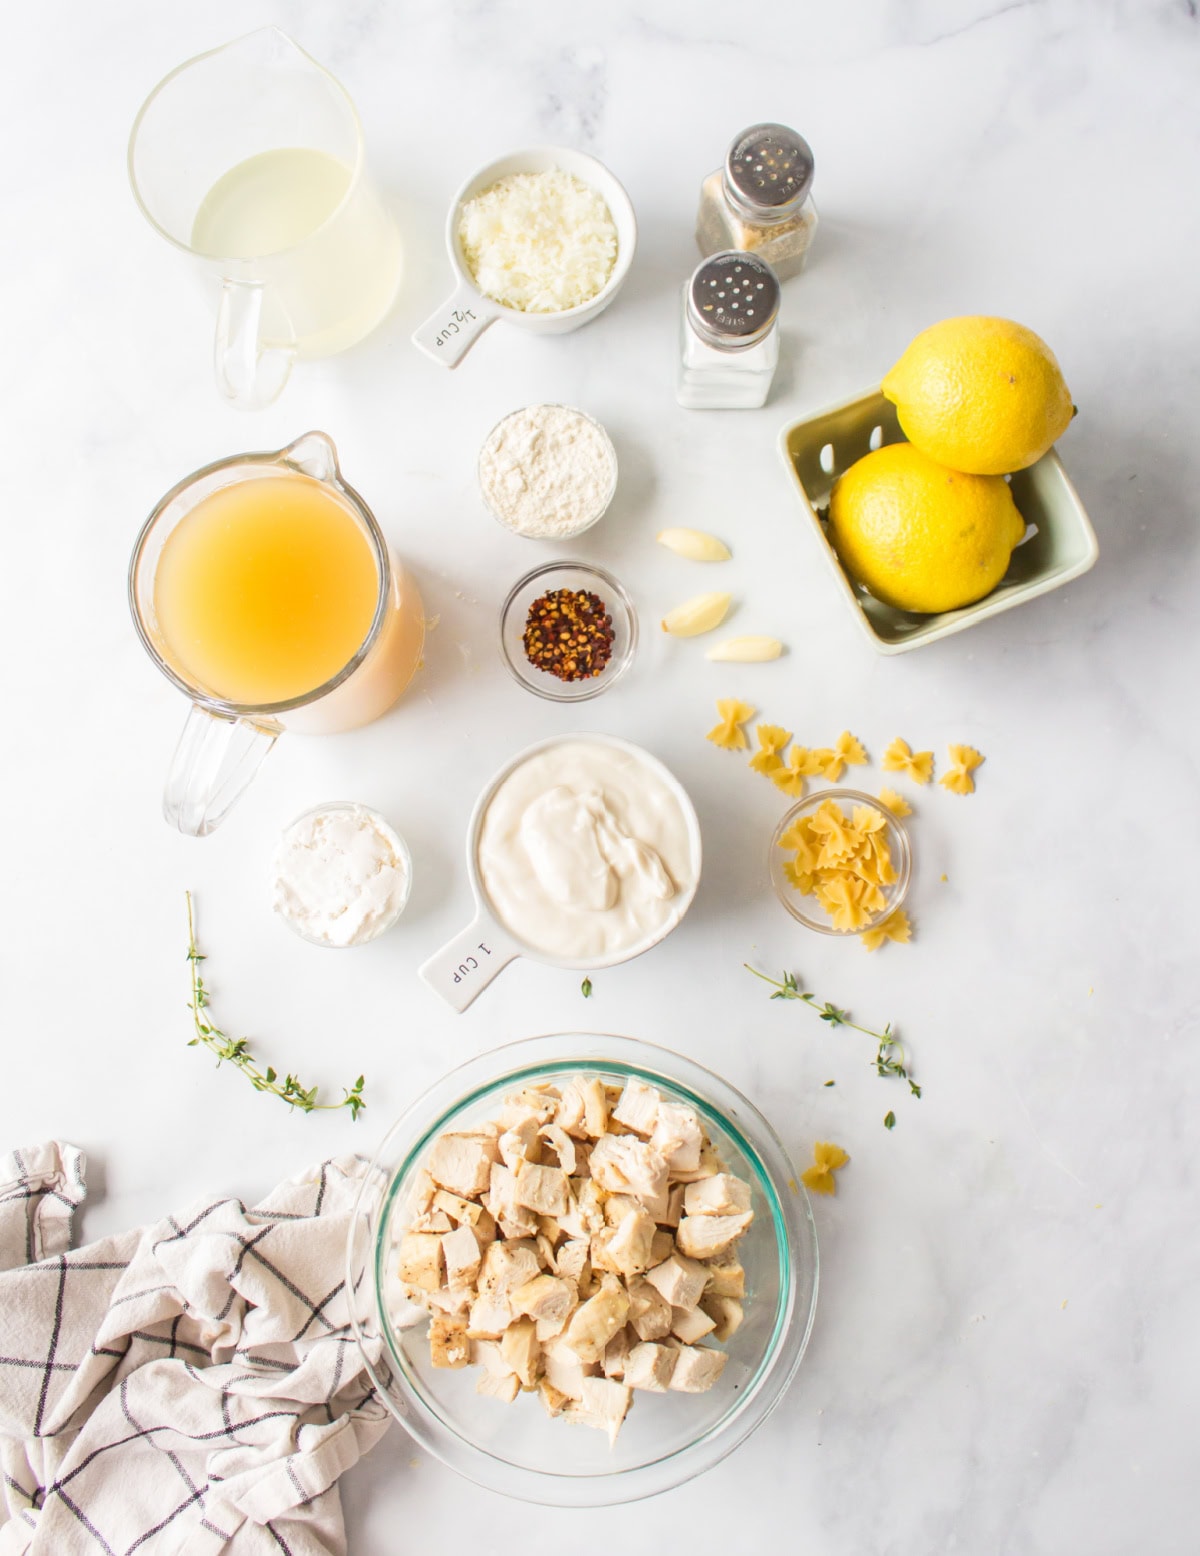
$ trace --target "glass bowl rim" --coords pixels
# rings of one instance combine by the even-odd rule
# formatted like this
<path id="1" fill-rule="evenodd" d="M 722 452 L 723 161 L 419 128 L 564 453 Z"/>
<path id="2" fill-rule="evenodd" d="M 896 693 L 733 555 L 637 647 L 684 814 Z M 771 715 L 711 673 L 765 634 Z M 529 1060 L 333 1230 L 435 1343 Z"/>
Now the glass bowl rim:
<path id="1" fill-rule="evenodd" d="M 899 909 L 906 900 L 912 877 L 912 843 L 902 820 L 876 796 L 846 786 L 835 786 L 813 791 L 792 805 L 775 826 L 769 843 L 768 874 L 776 898 L 794 919 L 808 929 L 841 939 L 852 939 L 878 926 Z M 780 880 L 777 870 L 779 838 L 802 812 L 810 811 L 826 799 L 868 806 L 880 814 L 899 840 L 898 880 L 892 887 L 888 905 L 856 930 L 839 930 L 808 915 L 792 899 L 799 894 Z"/>
<path id="2" fill-rule="evenodd" d="M 272 857 L 272 869 L 278 847 L 285 835 L 302 822 L 316 815 L 354 811 L 368 814 L 396 846 L 396 851 L 404 867 L 405 876 L 402 897 L 395 908 L 366 939 L 346 945 L 336 945 L 308 934 L 283 914 L 275 914 L 297 938 L 322 949 L 340 951 L 358 949 L 379 939 L 394 927 L 405 910 L 411 896 L 413 877 L 413 859 L 407 840 L 380 811 L 362 802 L 347 800 L 330 800 L 312 805 L 292 818 L 281 828 Z"/>
<path id="3" fill-rule="evenodd" d="M 508 412 L 495 423 L 482 441 L 476 461 L 476 478 L 483 504 L 487 512 L 505 532 L 523 539 L 552 543 L 574 540 L 595 526 L 605 516 L 616 494 L 619 474 L 619 463 L 616 449 L 609 431 L 596 417 L 574 405 L 555 401 L 532 401 Z M 611 475 L 603 500 L 592 518 L 563 534 L 544 536 L 526 534 L 504 519 L 488 499 L 482 477 L 481 469 L 483 453 L 495 435 L 505 423 L 523 412 L 537 409 L 559 409 L 567 411 L 590 423 L 599 433 L 608 453 Z"/>
<path id="4" fill-rule="evenodd" d="M 632 598 L 626 588 L 616 576 L 598 564 L 563 558 L 558 558 L 540 564 L 522 575 L 509 590 L 500 609 L 499 628 L 501 658 L 510 675 L 523 689 L 543 699 L 561 703 L 576 703 L 589 700 L 604 693 L 622 678 L 635 658 L 638 645 L 638 617 Z M 602 674 L 585 682 L 564 683 L 545 673 L 547 685 L 526 678 L 510 652 L 505 637 L 505 629 L 509 616 L 521 592 L 541 578 L 564 569 L 584 573 L 609 590 L 626 626 L 629 641 L 619 659 L 611 659 Z M 570 692 L 555 688 L 582 685 L 584 690 Z M 609 613 L 614 613 L 610 604 Z"/>
<path id="5" fill-rule="evenodd" d="M 412 1102 L 384 1135 L 358 1192 L 347 1238 L 346 1277 L 352 1283 L 366 1274 L 372 1322 L 380 1327 L 381 1345 L 409 1410 L 398 1409 L 368 1352 L 357 1310 L 350 1321 L 368 1373 L 388 1408 L 417 1442 L 462 1476 L 499 1493 L 531 1503 L 582 1508 L 635 1501 L 681 1484 L 719 1463 L 755 1431 L 782 1400 L 807 1349 L 815 1317 L 819 1280 L 819 1254 L 811 1202 L 779 1137 L 761 1112 L 739 1089 L 694 1059 L 658 1044 L 613 1034 L 578 1032 L 541 1034 L 498 1046 L 450 1070 Z M 711 1116 L 744 1154 L 769 1205 L 782 1286 L 773 1329 L 750 1382 L 729 1412 L 681 1448 L 633 1467 L 591 1475 L 561 1474 L 514 1464 L 462 1437 L 416 1390 L 398 1363 L 380 1274 L 391 1205 L 398 1186 L 438 1132 L 482 1096 L 539 1074 L 569 1073 L 590 1068 L 643 1076 L 698 1104 L 703 1115 Z M 356 1266 L 356 1246 L 370 1216 L 376 1216 L 365 1272 Z M 385 1164 L 396 1139 L 409 1140 L 394 1172 Z"/>

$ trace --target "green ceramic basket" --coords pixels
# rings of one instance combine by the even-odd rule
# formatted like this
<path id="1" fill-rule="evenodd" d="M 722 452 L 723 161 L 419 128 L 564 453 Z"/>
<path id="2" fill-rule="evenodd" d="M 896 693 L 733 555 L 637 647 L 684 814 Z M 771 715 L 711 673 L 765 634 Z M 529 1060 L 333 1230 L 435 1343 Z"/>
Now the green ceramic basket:
<path id="1" fill-rule="evenodd" d="M 886 655 L 901 653 L 952 634 L 1052 590 L 1089 571 L 1099 555 L 1096 536 L 1080 500 L 1053 448 L 1032 466 L 1011 476 L 1013 498 L 1027 525 L 1026 536 L 1014 552 L 1008 571 L 999 585 L 982 600 L 961 609 L 929 615 L 910 614 L 881 603 L 846 575 L 830 543 L 818 511 L 827 507 L 834 478 L 874 448 L 903 440 L 894 407 L 876 387 L 862 394 L 787 425 L 780 435 L 780 450 L 834 578 L 875 650 Z"/>

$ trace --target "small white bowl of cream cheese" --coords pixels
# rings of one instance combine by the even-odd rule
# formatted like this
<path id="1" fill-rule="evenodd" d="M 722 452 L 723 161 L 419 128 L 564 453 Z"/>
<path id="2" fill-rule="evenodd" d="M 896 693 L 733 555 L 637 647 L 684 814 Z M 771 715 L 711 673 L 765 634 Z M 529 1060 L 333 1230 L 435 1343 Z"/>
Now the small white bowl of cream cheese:
<path id="1" fill-rule="evenodd" d="M 274 911 L 297 935 L 311 943 L 330 948 L 348 948 L 369 943 L 394 926 L 408 902 L 412 881 L 412 858 L 405 840 L 379 813 L 360 803 L 336 801 L 318 805 L 295 819 L 281 834 L 275 851 L 272 874 Z"/>
<path id="2" fill-rule="evenodd" d="M 467 832 L 467 866 L 477 906 L 472 922 L 420 968 L 420 977 L 458 1011 L 463 1011 L 511 960 L 520 955 L 563 968 L 590 971 L 626 962 L 655 946 L 678 925 L 691 905 L 701 876 L 701 836 L 696 812 L 683 786 L 663 764 L 642 748 L 612 735 L 577 734 L 551 738 L 522 750 L 495 775 L 478 799 Z"/>

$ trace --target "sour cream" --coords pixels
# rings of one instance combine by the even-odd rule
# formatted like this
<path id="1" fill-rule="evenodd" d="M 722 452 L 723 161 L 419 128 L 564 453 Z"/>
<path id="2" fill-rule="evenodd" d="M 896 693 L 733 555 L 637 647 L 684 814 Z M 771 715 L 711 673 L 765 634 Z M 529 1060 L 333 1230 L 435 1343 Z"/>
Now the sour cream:
<path id="1" fill-rule="evenodd" d="M 582 738 L 560 742 L 533 754 L 508 774 L 489 801 L 480 826 L 476 857 L 481 885 L 497 918 L 515 936 L 535 951 L 573 961 L 622 958 L 645 948 L 673 928 L 689 906 L 697 882 L 699 859 L 689 811 L 674 783 L 643 755 L 624 747 Z"/>

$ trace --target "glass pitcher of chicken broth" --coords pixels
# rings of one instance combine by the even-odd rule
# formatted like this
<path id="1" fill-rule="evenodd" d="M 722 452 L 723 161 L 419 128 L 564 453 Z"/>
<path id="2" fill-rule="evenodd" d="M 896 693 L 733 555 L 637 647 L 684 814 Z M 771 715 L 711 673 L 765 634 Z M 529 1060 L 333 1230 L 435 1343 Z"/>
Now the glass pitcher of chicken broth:
<path id="1" fill-rule="evenodd" d="M 341 478 L 334 444 L 323 433 L 311 432 L 278 453 L 248 454 L 217 462 L 188 477 L 162 499 L 142 528 L 130 565 L 129 592 L 134 621 L 145 648 L 161 671 L 193 701 L 168 777 L 163 801 L 167 820 L 188 835 L 206 835 L 220 824 L 281 732 L 334 733 L 364 725 L 384 713 L 406 688 L 420 661 L 424 637 L 423 607 L 416 585 L 390 547 L 362 498 Z"/>
<path id="2" fill-rule="evenodd" d="M 366 168 L 361 126 L 352 102 L 339 83 L 280 30 L 268 26 L 179 66 L 154 89 L 137 116 L 128 147 L 129 174 L 138 204 L 156 230 L 187 256 L 218 302 L 213 362 L 219 390 L 243 409 L 264 406 L 278 397 L 297 358 L 327 357 L 354 344 L 377 326 L 392 304 L 401 271 L 400 234 Z"/>

